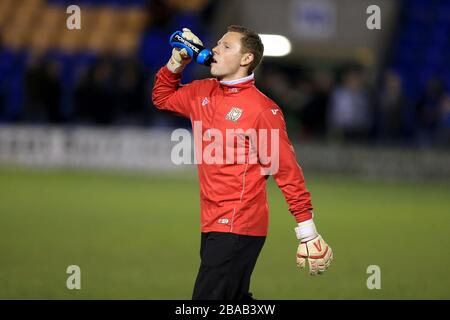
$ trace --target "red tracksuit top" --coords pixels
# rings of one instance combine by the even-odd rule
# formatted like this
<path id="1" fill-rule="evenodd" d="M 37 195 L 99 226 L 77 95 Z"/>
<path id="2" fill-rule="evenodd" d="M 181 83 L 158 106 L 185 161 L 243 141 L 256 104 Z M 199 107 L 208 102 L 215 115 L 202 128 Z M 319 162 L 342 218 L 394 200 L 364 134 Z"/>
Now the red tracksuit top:
<path id="1" fill-rule="evenodd" d="M 153 104 L 159 109 L 171 111 L 190 119 L 193 124 L 201 120 L 201 132 L 206 138 L 208 129 L 214 128 L 222 132 L 225 146 L 226 129 L 253 129 L 257 131 L 264 129 L 270 134 L 270 129 L 278 129 L 279 143 L 279 162 L 278 171 L 273 175 L 289 206 L 289 210 L 298 223 L 312 218 L 312 208 L 310 195 L 305 186 L 304 177 L 287 134 L 285 122 L 282 112 L 276 104 L 255 87 L 253 75 L 230 82 L 223 82 L 213 78 L 194 81 L 186 85 L 180 85 L 181 75 L 173 73 L 164 66 L 157 74 L 152 93 Z M 235 161 L 231 164 L 227 163 L 220 164 L 203 162 L 198 164 L 198 173 L 200 185 L 201 232 L 226 232 L 254 236 L 266 236 L 268 231 L 269 211 L 266 192 L 266 180 L 268 176 L 261 173 L 261 167 L 267 167 L 266 162 L 249 161 L 248 151 L 249 141 L 245 140 L 245 163 Z M 196 142 L 196 152 L 203 152 L 209 143 L 215 139 L 206 142 L 204 137 L 200 147 Z M 270 140 L 266 139 L 269 146 L 268 154 L 271 155 Z M 230 117 L 230 112 L 234 108 L 234 117 Z"/>

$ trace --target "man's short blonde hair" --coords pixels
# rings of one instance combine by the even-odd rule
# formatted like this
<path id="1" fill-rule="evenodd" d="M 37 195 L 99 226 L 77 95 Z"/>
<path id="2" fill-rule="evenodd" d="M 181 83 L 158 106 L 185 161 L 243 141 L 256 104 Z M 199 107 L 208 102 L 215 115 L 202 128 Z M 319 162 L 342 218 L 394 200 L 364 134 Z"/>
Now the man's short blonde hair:
<path id="1" fill-rule="evenodd" d="M 259 35 L 254 31 L 248 28 L 242 26 L 236 25 L 230 25 L 227 29 L 228 32 L 236 32 L 242 34 L 241 42 L 242 46 L 242 53 L 253 53 L 254 58 L 250 65 L 248 70 L 249 74 L 253 72 L 261 62 L 263 57 L 264 47 L 261 39 Z"/>

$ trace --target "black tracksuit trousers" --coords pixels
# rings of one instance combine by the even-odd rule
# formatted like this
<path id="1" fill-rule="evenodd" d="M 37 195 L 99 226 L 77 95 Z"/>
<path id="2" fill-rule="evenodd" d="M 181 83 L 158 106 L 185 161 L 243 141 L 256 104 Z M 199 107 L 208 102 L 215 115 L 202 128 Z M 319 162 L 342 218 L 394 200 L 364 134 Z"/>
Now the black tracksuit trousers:
<path id="1" fill-rule="evenodd" d="M 215 232 L 201 233 L 201 246 L 200 251 L 201 263 L 195 284 L 192 300 L 253 300 L 252 295 L 249 291 L 250 285 L 250 279 L 258 257 L 266 238 L 265 236 L 249 236 L 230 233 Z"/>

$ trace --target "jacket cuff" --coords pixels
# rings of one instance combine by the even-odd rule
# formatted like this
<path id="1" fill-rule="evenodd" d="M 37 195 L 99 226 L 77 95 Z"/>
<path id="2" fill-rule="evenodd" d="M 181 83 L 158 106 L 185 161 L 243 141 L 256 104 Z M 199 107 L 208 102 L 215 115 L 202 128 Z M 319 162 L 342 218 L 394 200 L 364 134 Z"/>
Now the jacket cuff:
<path id="1" fill-rule="evenodd" d="M 297 214 L 295 214 L 295 219 L 297 223 L 300 223 L 309 220 L 313 218 L 313 214 L 312 211 L 308 210 Z"/>

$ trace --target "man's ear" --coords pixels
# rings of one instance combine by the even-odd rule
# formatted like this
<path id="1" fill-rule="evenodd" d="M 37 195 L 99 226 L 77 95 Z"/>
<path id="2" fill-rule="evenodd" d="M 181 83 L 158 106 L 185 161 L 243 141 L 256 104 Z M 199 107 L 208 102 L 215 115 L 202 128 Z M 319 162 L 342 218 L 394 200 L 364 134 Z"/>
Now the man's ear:
<path id="1" fill-rule="evenodd" d="M 246 53 L 242 56 L 240 65 L 242 66 L 246 66 L 250 65 L 253 61 L 254 60 L 254 56 L 253 54 L 249 52 L 250 53 Z"/>

